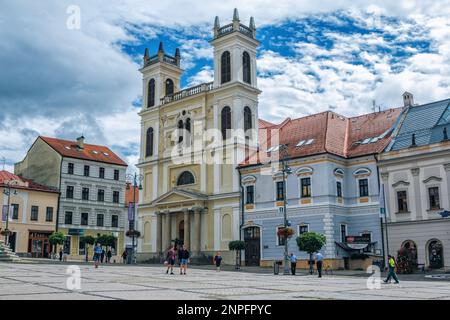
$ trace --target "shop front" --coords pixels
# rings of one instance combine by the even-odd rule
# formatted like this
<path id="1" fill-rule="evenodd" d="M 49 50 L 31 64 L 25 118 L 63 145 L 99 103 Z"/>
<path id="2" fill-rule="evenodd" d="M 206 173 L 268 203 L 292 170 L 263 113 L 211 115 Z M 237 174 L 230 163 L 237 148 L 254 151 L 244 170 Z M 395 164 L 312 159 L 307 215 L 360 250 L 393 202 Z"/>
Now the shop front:
<path id="1" fill-rule="evenodd" d="M 30 230 L 29 233 L 29 238 L 28 253 L 30 253 L 32 257 L 37 258 L 48 258 L 51 251 L 51 246 L 49 242 L 49 237 L 52 233 L 52 231 L 48 231 Z"/>

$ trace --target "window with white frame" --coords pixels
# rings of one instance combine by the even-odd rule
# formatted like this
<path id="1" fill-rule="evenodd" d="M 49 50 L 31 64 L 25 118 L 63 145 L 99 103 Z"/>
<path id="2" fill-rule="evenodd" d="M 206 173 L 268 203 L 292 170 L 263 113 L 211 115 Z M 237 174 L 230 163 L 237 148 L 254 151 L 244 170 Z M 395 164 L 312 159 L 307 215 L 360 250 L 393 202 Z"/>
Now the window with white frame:
<path id="1" fill-rule="evenodd" d="M 428 189 L 429 205 L 429 209 L 432 210 L 440 209 L 440 202 L 439 191 L 439 187 L 429 187 Z"/>
<path id="2" fill-rule="evenodd" d="M 298 225 L 298 234 L 300 235 L 304 233 L 309 232 L 309 225 L 307 224 L 302 224 Z"/>

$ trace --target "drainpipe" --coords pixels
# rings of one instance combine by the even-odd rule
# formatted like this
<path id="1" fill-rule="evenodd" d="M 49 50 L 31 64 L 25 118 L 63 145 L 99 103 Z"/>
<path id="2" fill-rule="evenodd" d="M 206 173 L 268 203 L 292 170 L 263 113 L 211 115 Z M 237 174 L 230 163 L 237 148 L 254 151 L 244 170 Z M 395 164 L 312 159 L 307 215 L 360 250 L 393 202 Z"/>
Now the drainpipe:
<path id="1" fill-rule="evenodd" d="M 387 237 L 387 224 L 384 229 L 383 227 L 383 216 L 381 216 L 380 219 L 380 223 L 382 240 L 383 268 L 386 268 L 386 254 L 384 237 L 385 231 L 383 230 L 386 229 L 386 244 L 388 240 Z M 374 154 L 374 157 L 376 161 L 377 177 L 378 186 L 378 190 L 381 191 L 380 176 L 378 164 L 378 159 L 376 154 Z M 385 209 L 383 214 L 386 220 L 386 210 L 385 191 L 383 187 L 383 194 L 378 197 L 382 196 L 383 198 Z"/>
<path id="2" fill-rule="evenodd" d="M 240 194 L 241 192 L 240 199 L 240 212 L 241 216 L 239 230 L 239 241 L 243 240 L 242 239 L 242 228 L 244 224 L 244 188 L 242 184 L 242 177 L 240 169 L 238 167 L 239 178 Z M 239 253 L 239 267 L 241 264 L 241 250 Z"/>

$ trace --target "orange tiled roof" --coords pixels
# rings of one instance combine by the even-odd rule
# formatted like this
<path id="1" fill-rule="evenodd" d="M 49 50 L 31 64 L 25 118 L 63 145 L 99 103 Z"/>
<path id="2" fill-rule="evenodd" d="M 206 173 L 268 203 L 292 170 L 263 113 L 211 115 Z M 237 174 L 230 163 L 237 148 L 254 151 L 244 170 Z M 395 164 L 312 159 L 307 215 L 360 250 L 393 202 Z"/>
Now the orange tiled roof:
<path id="1" fill-rule="evenodd" d="M 130 183 L 127 183 L 127 186 L 125 196 L 125 203 L 127 207 L 130 202 L 133 203 L 134 201 L 134 193 L 133 188 Z M 139 201 L 139 188 L 137 187 L 135 188 L 136 194 L 136 203 L 140 202 Z"/>
<path id="2" fill-rule="evenodd" d="M 259 120 L 259 139 L 260 147 L 258 152 L 252 155 L 243 162 L 240 166 L 270 161 L 273 152 L 268 154 L 267 150 L 275 144 L 284 144 L 288 146 L 287 150 L 289 157 L 294 158 L 326 153 L 334 154 L 346 158 L 371 154 L 380 152 L 387 146 L 391 139 L 390 134 L 382 135 L 392 128 L 401 112 L 401 107 L 349 118 L 330 111 L 326 111 L 316 114 L 295 119 L 288 118 L 280 124 L 276 125 L 263 120 Z M 297 146 L 300 141 L 313 139 L 312 144 Z M 365 139 L 379 137 L 370 143 L 362 143 Z M 270 141 L 277 134 L 279 140 Z"/>
<path id="3" fill-rule="evenodd" d="M 45 185 L 39 184 L 30 179 L 26 179 L 4 170 L 3 170 L 1 171 L 0 172 L 0 186 L 6 186 L 6 184 L 10 181 L 14 181 L 17 183 L 12 184 L 13 188 L 16 189 L 23 189 L 37 191 L 47 192 L 58 193 L 58 191 Z"/>
<path id="4" fill-rule="evenodd" d="M 114 164 L 122 166 L 127 166 L 127 164 L 113 152 L 109 148 L 104 146 L 88 144 L 84 143 L 83 149 L 77 148 L 77 142 L 75 141 L 66 140 L 48 137 L 40 136 L 40 138 L 44 141 L 51 147 L 60 154 L 65 157 L 81 159 L 89 160 L 98 162 Z"/>

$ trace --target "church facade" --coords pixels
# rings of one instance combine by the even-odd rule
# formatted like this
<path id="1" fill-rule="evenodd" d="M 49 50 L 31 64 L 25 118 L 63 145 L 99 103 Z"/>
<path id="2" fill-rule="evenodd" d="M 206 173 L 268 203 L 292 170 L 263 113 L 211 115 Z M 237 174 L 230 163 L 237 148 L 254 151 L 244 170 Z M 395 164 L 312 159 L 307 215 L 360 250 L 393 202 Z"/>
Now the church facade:
<path id="1" fill-rule="evenodd" d="M 141 261 L 160 261 L 170 245 L 184 243 L 190 250 L 194 261 L 208 260 L 217 251 L 221 251 L 225 262 L 233 263 L 234 255 L 228 251 L 228 242 L 240 239 L 240 180 L 237 166 L 249 153 L 256 149 L 258 137 L 258 91 L 256 79 L 256 50 L 259 44 L 255 36 L 256 28 L 252 17 L 248 26 L 241 23 L 236 9 L 231 23 L 221 27 L 217 16 L 214 25 L 214 36 L 210 43 L 214 49 L 214 81 L 181 90 L 180 82 L 183 72 L 180 66 L 181 55 L 177 48 L 174 56 L 167 55 L 161 42 L 157 55 L 150 55 L 146 49 L 142 71 L 143 79 L 143 103 L 141 113 L 141 147 L 138 167 L 143 177 L 143 189 L 139 199 L 138 224 L 143 236 L 139 242 L 137 258 Z"/>

